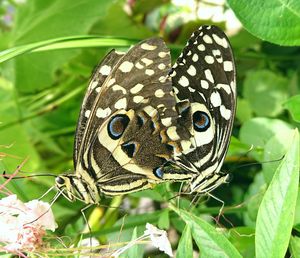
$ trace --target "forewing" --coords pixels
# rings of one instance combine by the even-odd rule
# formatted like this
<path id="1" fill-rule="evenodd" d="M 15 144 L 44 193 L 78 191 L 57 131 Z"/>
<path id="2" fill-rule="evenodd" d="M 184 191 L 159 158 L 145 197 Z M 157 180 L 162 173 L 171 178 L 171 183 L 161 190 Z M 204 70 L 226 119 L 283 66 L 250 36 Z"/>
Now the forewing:
<path id="1" fill-rule="evenodd" d="M 107 54 L 97 67 L 92 75 L 81 107 L 80 114 L 78 119 L 76 131 L 75 135 L 73 157 L 74 166 L 76 169 L 76 165 L 79 154 L 81 144 L 83 138 L 88 138 L 90 134 L 95 133 L 91 130 L 86 130 L 88 121 L 92 108 L 95 103 L 96 98 L 100 91 L 100 89 L 105 80 L 110 73 L 112 69 L 124 54 L 125 53 L 117 52 L 114 49 Z M 100 121 L 96 120 L 94 125 L 96 129 Z"/>

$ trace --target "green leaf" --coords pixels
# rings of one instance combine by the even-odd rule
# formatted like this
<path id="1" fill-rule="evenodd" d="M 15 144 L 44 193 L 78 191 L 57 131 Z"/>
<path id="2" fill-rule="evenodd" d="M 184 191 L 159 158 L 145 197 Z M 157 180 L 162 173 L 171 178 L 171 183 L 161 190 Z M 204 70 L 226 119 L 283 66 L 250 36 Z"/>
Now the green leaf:
<path id="1" fill-rule="evenodd" d="M 230 242 L 234 245 L 244 258 L 252 258 L 255 256 L 255 252 L 254 239 L 255 232 L 254 228 L 246 227 L 236 227 L 231 229 L 230 229 L 228 233 Z"/>
<path id="2" fill-rule="evenodd" d="M 244 123 L 241 128 L 240 133 L 240 140 L 244 143 L 251 145 L 255 147 L 264 147 L 269 140 L 273 136 L 280 137 L 284 139 L 291 131 L 291 126 L 283 121 L 278 119 L 258 118 L 252 118 Z M 264 153 L 257 150 L 253 150 L 250 154 L 254 155 L 258 160 L 263 160 L 263 155 Z"/>
<path id="3" fill-rule="evenodd" d="M 169 211 L 170 210 L 166 209 L 164 210 L 163 210 L 159 218 L 158 223 L 158 227 L 162 229 L 168 229 L 170 225 L 169 215 Z"/>
<path id="4" fill-rule="evenodd" d="M 98 36 L 92 36 L 86 35 L 84 36 L 78 36 L 55 38 L 50 40 L 40 41 L 33 43 L 23 45 L 4 50 L 0 52 L 0 63 L 7 61 L 11 59 L 19 56 L 25 53 L 43 52 L 51 50 L 70 49 L 75 48 L 98 47 L 98 48 L 103 47 L 105 48 L 110 47 L 127 47 L 136 42 L 136 40 L 132 40 L 120 38 L 110 38 Z"/>
<path id="5" fill-rule="evenodd" d="M 291 255 L 291 257 L 296 258 L 300 258 L 300 238 L 298 237 L 296 237 L 292 236 L 290 240 L 290 244 L 289 248 Z"/>
<path id="6" fill-rule="evenodd" d="M 287 249 L 293 224 L 298 190 L 299 176 L 299 135 L 296 129 L 292 138 L 291 136 L 291 144 L 289 150 L 277 170 L 265 194 L 259 209 L 256 224 L 256 234 L 255 238 L 256 254 L 256 258 L 267 257 L 284 257 Z"/>
<path id="7" fill-rule="evenodd" d="M 16 18 L 16 22 L 12 34 L 10 45 L 15 46 L 39 41 L 48 40 L 52 38 L 64 37 L 83 34 L 87 34 L 93 25 L 99 18 L 99 12 L 105 16 L 107 9 L 111 3 L 110 1 L 87 0 L 71 1 L 63 1 L 59 0 L 47 1 L 32 0 L 26 2 L 17 9 Z M 9 76 L 15 80 L 15 86 L 19 91 L 34 92 L 37 88 L 41 89 L 49 87 L 53 81 L 55 71 L 69 60 L 79 53 L 77 50 L 69 50 L 67 51 L 56 51 L 37 53 L 20 57 L 14 60 L 14 73 Z M 9 72 L 9 67 L 5 66 L 8 74 Z"/>
<path id="8" fill-rule="evenodd" d="M 280 164 L 281 159 L 283 158 L 289 147 L 289 143 L 286 139 L 286 137 L 278 137 L 277 135 L 273 135 L 268 141 L 265 146 L 264 155 L 262 167 L 263 167 L 262 171 L 264 176 L 265 182 L 269 184 L 276 170 Z"/>
<path id="9" fill-rule="evenodd" d="M 251 146 L 247 144 L 243 143 L 235 137 L 233 136 L 231 136 L 229 150 L 228 148 L 228 153 L 226 159 L 226 160 L 230 160 L 230 156 L 237 155 L 239 155 L 247 153 L 251 148 Z"/>
<path id="10" fill-rule="evenodd" d="M 237 103 L 237 107 L 236 116 L 241 123 L 242 121 L 242 123 L 252 118 L 252 112 L 249 101 L 245 99 L 239 98 L 238 97 Z"/>
<path id="11" fill-rule="evenodd" d="M 186 211 L 178 209 L 173 206 L 171 208 L 184 220 L 186 224 L 190 227 L 193 238 L 200 249 L 201 257 L 212 257 L 210 258 L 219 257 L 228 257 L 233 258 L 238 257 L 242 257 L 237 250 L 221 232 L 219 232 L 212 226 L 202 219 Z"/>
<path id="12" fill-rule="evenodd" d="M 193 248 L 191 231 L 190 227 L 187 225 L 186 225 L 182 234 L 178 245 L 176 254 L 176 258 L 180 258 L 193 257 Z"/>
<path id="13" fill-rule="evenodd" d="M 246 193 L 244 198 L 244 202 L 246 203 L 247 208 L 247 212 L 243 213 L 244 219 L 246 225 L 255 227 L 255 222 L 256 220 L 259 207 L 263 198 L 263 196 L 266 190 L 266 184 L 262 173 L 261 172 L 256 174 L 253 181 L 250 185 Z"/>
<path id="14" fill-rule="evenodd" d="M 286 78 L 267 70 L 258 70 L 247 73 L 244 83 L 244 87 L 243 94 L 245 98 L 248 102 L 252 109 L 257 115 L 262 116 L 269 116 L 273 117 L 281 113 L 283 109 L 282 104 L 287 98 L 287 89 L 288 81 Z"/>
<path id="15" fill-rule="evenodd" d="M 283 106 L 289 111 L 292 117 L 296 122 L 300 122 L 300 95 L 296 95 L 290 98 L 285 102 Z"/>
<path id="16" fill-rule="evenodd" d="M 142 258 L 143 256 L 143 246 L 138 244 L 135 244 L 129 248 L 128 251 L 124 252 L 120 257 L 125 258 L 132 258 L 130 257 Z M 132 233 L 132 236 L 131 241 L 134 241 L 138 236 L 137 231 L 137 227 L 135 227 Z"/>
<path id="17" fill-rule="evenodd" d="M 245 28 L 250 32 L 263 40 L 269 41 L 281 45 L 286 45 L 291 46 L 300 44 L 300 8 L 299 1 L 297 0 L 284 1 L 280 0 L 263 1 L 259 0 L 244 1 L 236 0 L 228 0 L 228 4 L 232 9 Z"/>

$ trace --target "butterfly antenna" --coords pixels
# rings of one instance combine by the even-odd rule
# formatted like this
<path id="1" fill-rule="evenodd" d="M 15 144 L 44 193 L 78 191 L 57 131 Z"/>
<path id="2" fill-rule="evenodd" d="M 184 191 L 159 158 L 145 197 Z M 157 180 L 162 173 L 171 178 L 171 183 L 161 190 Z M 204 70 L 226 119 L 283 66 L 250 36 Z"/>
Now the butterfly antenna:
<path id="1" fill-rule="evenodd" d="M 48 173 L 42 174 L 34 174 L 27 176 L 14 176 L 14 174 L 6 174 L 6 171 L 3 171 L 3 175 L 2 173 L 4 179 L 23 179 L 37 177 L 45 177 L 43 176 L 47 177 L 51 176 L 53 177 L 57 177 L 57 175 Z"/>

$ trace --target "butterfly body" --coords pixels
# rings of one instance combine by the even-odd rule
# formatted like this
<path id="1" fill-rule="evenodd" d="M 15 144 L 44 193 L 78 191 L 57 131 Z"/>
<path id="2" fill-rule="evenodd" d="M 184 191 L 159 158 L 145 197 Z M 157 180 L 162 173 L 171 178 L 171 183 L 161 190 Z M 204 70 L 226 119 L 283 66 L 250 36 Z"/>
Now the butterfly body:
<path id="1" fill-rule="evenodd" d="M 57 178 L 56 184 L 70 200 L 79 199 L 87 203 L 99 203 L 101 194 L 112 196 L 138 191 L 166 181 L 190 181 L 191 192 L 206 193 L 229 179 L 228 175 L 220 172 L 227 150 L 232 128 L 236 102 L 235 83 L 235 73 L 232 53 L 226 36 L 216 27 L 203 26 L 193 34 L 184 50 L 172 68 L 169 50 L 161 39 L 157 38 L 148 39 L 131 48 L 126 54 L 112 51 L 106 56 L 93 75 L 83 102 L 76 131 L 74 150 L 74 161 L 75 173 L 63 175 Z"/>

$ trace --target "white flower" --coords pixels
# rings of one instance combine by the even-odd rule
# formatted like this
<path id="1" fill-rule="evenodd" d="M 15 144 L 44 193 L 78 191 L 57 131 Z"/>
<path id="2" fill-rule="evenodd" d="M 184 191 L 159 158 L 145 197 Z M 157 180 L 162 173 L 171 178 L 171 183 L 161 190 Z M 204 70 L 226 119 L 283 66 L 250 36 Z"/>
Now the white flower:
<path id="1" fill-rule="evenodd" d="M 26 207 L 28 211 L 26 214 L 21 214 L 20 217 L 23 222 L 27 221 L 27 223 L 31 223 L 31 222 L 36 225 L 43 227 L 44 229 L 48 229 L 52 231 L 54 231 L 57 226 L 54 219 L 54 216 L 48 203 L 36 200 L 33 200 L 26 203 L 25 204 Z"/>
<path id="2" fill-rule="evenodd" d="M 149 223 L 147 223 L 146 226 L 146 230 L 145 230 L 143 235 L 131 241 L 125 246 L 115 251 L 111 256 L 116 258 L 125 251 L 140 241 L 150 238 L 151 241 L 154 246 L 165 253 L 171 257 L 173 257 L 171 245 L 167 237 L 167 232 L 163 230 L 161 230 Z"/>
<path id="3" fill-rule="evenodd" d="M 161 230 L 149 223 L 146 224 L 146 229 L 144 232 L 144 234 L 149 236 L 151 240 L 153 245 L 170 256 L 171 257 L 173 256 L 172 251 L 171 245 L 169 241 L 167 236 L 167 232 L 163 230 Z"/>
<path id="4" fill-rule="evenodd" d="M 0 242 L 5 243 L 4 249 L 10 252 L 19 252 L 25 250 L 33 250 L 42 244 L 42 238 L 45 234 L 45 230 L 55 230 L 56 226 L 55 220 L 49 204 L 41 201 L 35 200 L 25 203 L 18 200 L 16 195 L 11 195 L 0 200 Z"/>

